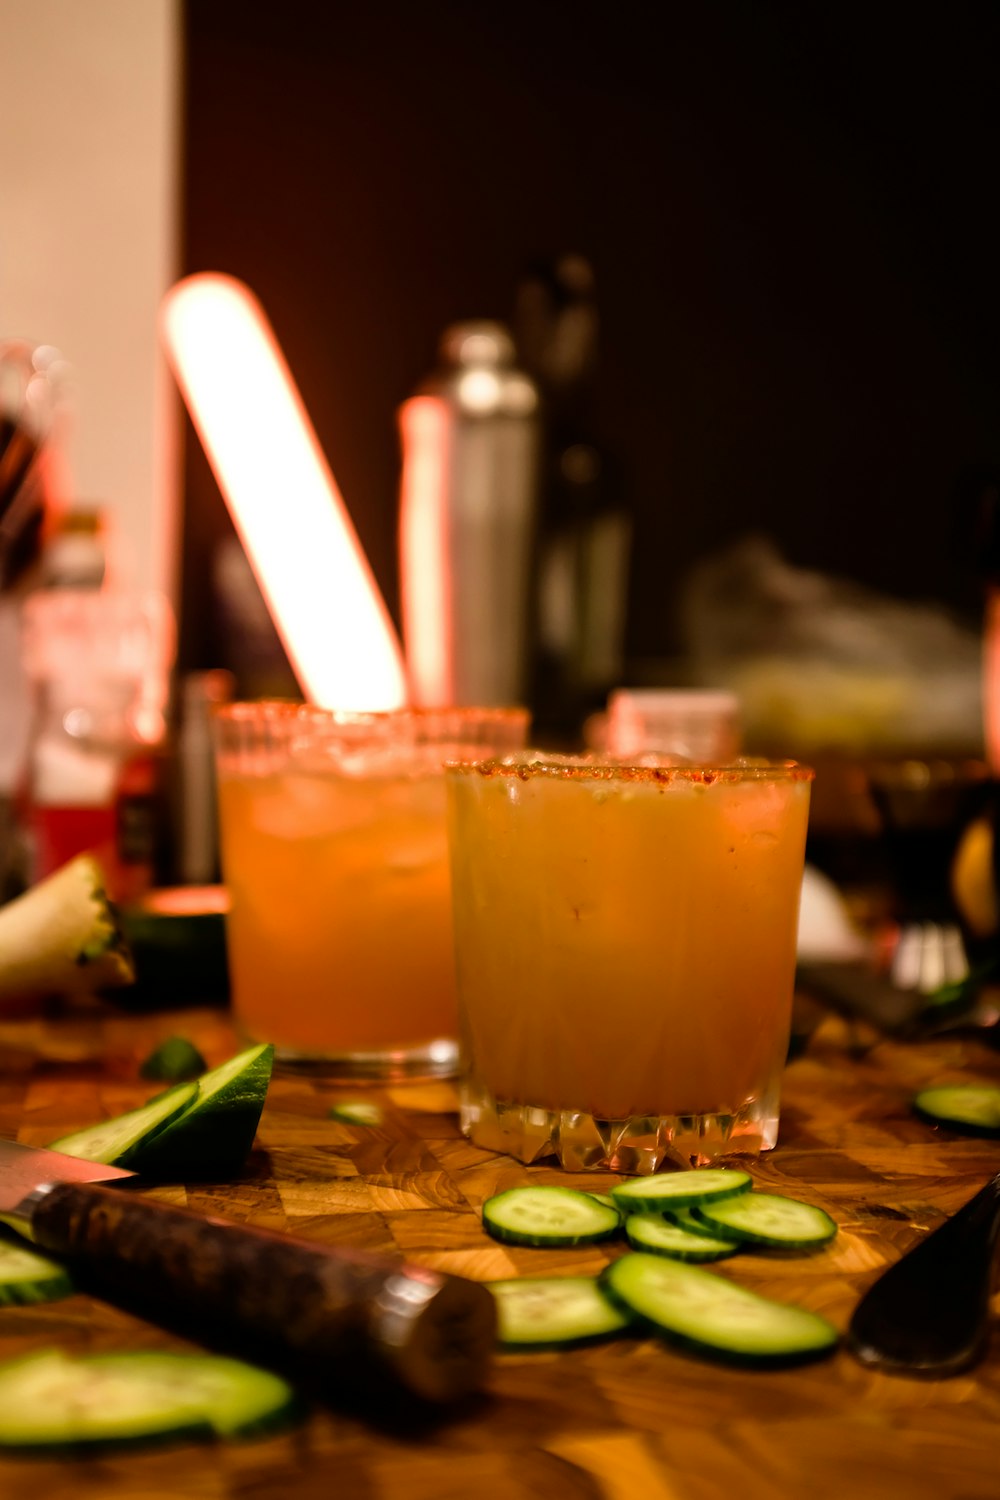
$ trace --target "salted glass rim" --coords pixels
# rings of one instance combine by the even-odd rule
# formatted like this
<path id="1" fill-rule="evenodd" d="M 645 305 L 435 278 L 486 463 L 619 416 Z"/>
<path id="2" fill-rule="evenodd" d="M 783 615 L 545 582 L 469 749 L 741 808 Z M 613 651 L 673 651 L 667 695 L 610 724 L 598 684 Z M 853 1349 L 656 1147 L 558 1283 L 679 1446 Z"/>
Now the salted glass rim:
<path id="1" fill-rule="evenodd" d="M 446 775 L 460 774 L 525 781 L 536 779 L 663 785 L 675 782 L 710 785 L 715 783 L 810 782 L 815 779 L 815 769 L 793 760 L 776 761 L 745 757 L 720 765 L 703 765 L 650 756 L 628 761 L 597 755 L 557 755 L 547 752 L 522 751 L 503 756 L 495 756 L 473 763 L 445 761 Z"/>
<path id="2" fill-rule="evenodd" d="M 345 710 L 328 708 L 295 700 L 262 698 L 233 701 L 212 706 L 212 717 L 229 723 L 270 721 L 352 726 L 431 723 L 436 720 L 462 723 L 528 723 L 531 710 L 521 705 L 484 706 L 470 705 L 438 707 L 408 706 L 390 710 Z"/>

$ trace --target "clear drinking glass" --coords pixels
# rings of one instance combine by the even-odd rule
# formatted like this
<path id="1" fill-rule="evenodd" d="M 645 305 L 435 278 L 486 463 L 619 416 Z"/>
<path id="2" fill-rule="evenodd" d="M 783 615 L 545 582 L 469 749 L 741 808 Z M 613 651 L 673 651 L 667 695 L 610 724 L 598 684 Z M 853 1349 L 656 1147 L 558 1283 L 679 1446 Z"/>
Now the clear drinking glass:
<path id="1" fill-rule="evenodd" d="M 798 911 L 812 770 L 792 764 L 743 763 L 712 770 L 687 766 L 628 766 L 572 757 L 539 759 L 525 754 L 447 770 L 460 1025 L 463 1054 L 461 1128 L 475 1143 L 528 1161 L 554 1154 L 565 1168 L 650 1173 L 667 1159 L 703 1165 L 728 1152 L 755 1153 L 775 1146 L 780 1084 L 789 1036 Z"/>
<path id="2" fill-rule="evenodd" d="M 443 762 L 500 753 L 523 744 L 528 714 L 520 709 L 447 709 L 347 715 L 279 702 L 228 704 L 214 715 L 223 873 L 230 895 L 227 935 L 234 1016 L 247 1039 L 274 1042 L 277 1059 L 293 1065 L 318 1064 L 330 1078 L 383 1080 L 450 1076 L 456 1066 L 456 1012 Z"/>

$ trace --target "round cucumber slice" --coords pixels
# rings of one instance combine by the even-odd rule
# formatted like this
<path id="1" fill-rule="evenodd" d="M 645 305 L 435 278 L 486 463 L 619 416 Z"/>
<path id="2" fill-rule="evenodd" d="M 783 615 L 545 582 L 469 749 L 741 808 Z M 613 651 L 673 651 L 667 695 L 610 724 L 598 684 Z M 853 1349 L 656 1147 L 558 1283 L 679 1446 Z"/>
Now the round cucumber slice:
<path id="1" fill-rule="evenodd" d="M 483 1224 L 489 1234 L 502 1242 L 538 1247 L 573 1246 L 597 1242 L 608 1238 L 617 1232 L 622 1218 L 617 1209 L 600 1203 L 589 1193 L 558 1186 L 535 1185 L 510 1189 L 487 1200 L 482 1209 Z"/>
<path id="2" fill-rule="evenodd" d="M 809 1311 L 771 1301 L 702 1268 L 655 1255 L 631 1252 L 614 1262 L 600 1277 L 600 1284 L 612 1300 L 629 1309 L 668 1340 L 690 1350 L 735 1363 L 765 1365 L 800 1362 L 830 1353 L 838 1344 L 838 1331 L 825 1319 Z"/>
<path id="3" fill-rule="evenodd" d="M 817 1248 L 829 1242 L 837 1233 L 837 1225 L 825 1211 L 810 1204 L 782 1196 L 755 1192 L 719 1202 L 699 1204 L 693 1211 L 709 1230 L 720 1238 L 763 1247 L 804 1250 Z"/>
<path id="4" fill-rule="evenodd" d="M 710 1235 L 703 1224 L 694 1230 L 664 1215 L 638 1214 L 630 1216 L 626 1222 L 626 1235 L 633 1248 L 667 1256 L 693 1263 L 713 1261 L 736 1254 L 738 1244 Z"/>
<path id="5" fill-rule="evenodd" d="M 74 1287 L 69 1274 L 64 1267 L 22 1244 L 0 1238 L 0 1306 L 26 1305 L 56 1300 L 73 1293 Z"/>
<path id="6" fill-rule="evenodd" d="M 695 1168 L 630 1180 L 612 1188 L 611 1197 L 625 1213 L 660 1212 L 668 1209 L 687 1207 L 709 1200 L 716 1201 L 752 1190 L 752 1179 L 748 1173 L 739 1169 L 721 1168 Z"/>
<path id="7" fill-rule="evenodd" d="M 599 1288 L 595 1277 L 566 1277 L 510 1279 L 487 1284 L 497 1303 L 499 1345 L 506 1348 L 548 1348 L 573 1346 L 612 1337 L 630 1324 L 633 1314 L 609 1301 Z"/>
<path id="8" fill-rule="evenodd" d="M 219 1437 L 246 1437 L 262 1433 L 285 1421 L 296 1408 L 296 1399 L 290 1383 L 274 1373 L 229 1357 L 151 1351 L 91 1356 L 87 1362 L 88 1368 L 100 1377 L 111 1376 L 159 1390 L 168 1399 L 171 1393 L 192 1403 Z"/>
<path id="9" fill-rule="evenodd" d="M 378 1103 L 362 1100 L 346 1100 L 329 1107 L 328 1117 L 341 1123 L 358 1126 L 377 1127 L 383 1124 L 385 1116 L 383 1108 Z"/>
<path id="10" fill-rule="evenodd" d="M 1000 1087 L 987 1084 L 941 1085 L 920 1091 L 913 1100 L 913 1107 L 918 1114 L 932 1124 L 944 1124 L 971 1133 L 991 1136 L 1000 1135 Z"/>
<path id="11" fill-rule="evenodd" d="M 291 1389 L 280 1377 L 223 1357 L 157 1352 L 76 1357 L 48 1349 L 0 1367 L 0 1446 L 31 1449 L 172 1439 L 249 1436 L 293 1412 L 294 1398 Z"/>

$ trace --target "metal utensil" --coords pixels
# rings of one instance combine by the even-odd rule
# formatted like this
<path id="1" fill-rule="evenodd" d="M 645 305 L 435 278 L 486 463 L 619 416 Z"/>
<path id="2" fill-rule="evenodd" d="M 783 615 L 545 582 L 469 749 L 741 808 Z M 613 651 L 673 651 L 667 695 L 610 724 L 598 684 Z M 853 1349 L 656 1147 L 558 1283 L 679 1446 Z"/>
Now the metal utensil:
<path id="1" fill-rule="evenodd" d="M 478 1388 L 485 1375 L 494 1341 L 495 1315 L 492 1295 L 480 1284 L 358 1251 L 309 1241 L 201 1215 L 133 1194 L 124 1183 L 138 1181 L 129 1171 L 0 1140 L 0 1220 L 68 1264 L 81 1289 L 198 1340 L 240 1348 L 250 1360 L 301 1373 L 319 1387 L 395 1386 L 432 1402 L 450 1402 Z"/>
<path id="2" fill-rule="evenodd" d="M 851 1320 L 846 1341 L 852 1353 L 866 1365 L 931 1378 L 945 1378 L 962 1372 L 980 1360 L 988 1339 L 991 1284 L 997 1243 L 1000 1238 L 1000 1172 L 969 1203 L 884 1273 L 864 1295 Z"/>

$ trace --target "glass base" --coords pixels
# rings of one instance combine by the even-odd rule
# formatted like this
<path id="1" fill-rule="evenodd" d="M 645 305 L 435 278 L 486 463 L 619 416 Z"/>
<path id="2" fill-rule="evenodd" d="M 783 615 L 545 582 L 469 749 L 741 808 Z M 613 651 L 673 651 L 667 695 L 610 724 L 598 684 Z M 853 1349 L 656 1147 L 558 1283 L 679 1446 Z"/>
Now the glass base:
<path id="1" fill-rule="evenodd" d="M 667 1163 L 686 1167 L 711 1165 L 721 1157 L 735 1154 L 755 1156 L 776 1146 L 778 1128 L 778 1095 L 750 1100 L 736 1112 L 666 1116 L 638 1116 L 614 1120 L 599 1119 L 588 1113 L 556 1110 L 498 1101 L 483 1087 L 466 1078 L 460 1086 L 460 1122 L 463 1133 L 476 1144 L 529 1163 L 554 1156 L 566 1171 L 604 1170 L 631 1175 L 650 1175 Z"/>
<path id="2" fill-rule="evenodd" d="M 458 1070 L 458 1044 L 452 1039 L 443 1038 L 409 1047 L 344 1052 L 298 1049 L 275 1043 L 275 1070 L 311 1074 L 330 1082 L 382 1084 L 437 1081 L 455 1078 Z"/>

